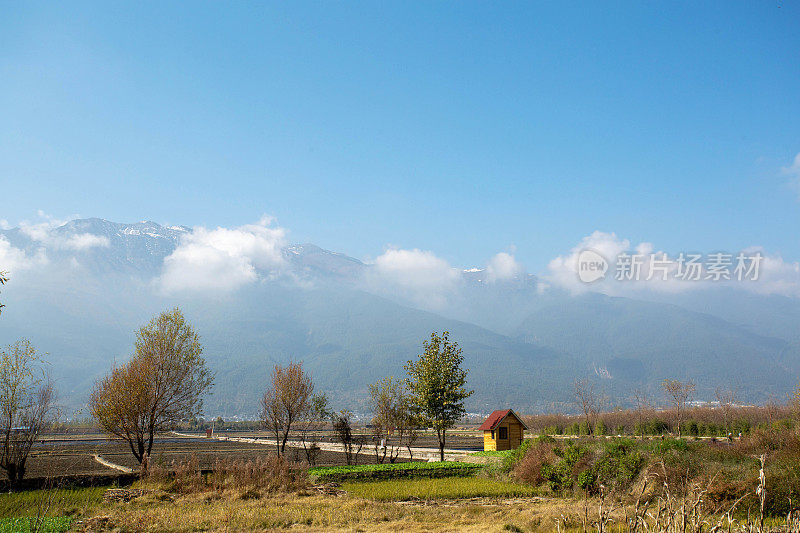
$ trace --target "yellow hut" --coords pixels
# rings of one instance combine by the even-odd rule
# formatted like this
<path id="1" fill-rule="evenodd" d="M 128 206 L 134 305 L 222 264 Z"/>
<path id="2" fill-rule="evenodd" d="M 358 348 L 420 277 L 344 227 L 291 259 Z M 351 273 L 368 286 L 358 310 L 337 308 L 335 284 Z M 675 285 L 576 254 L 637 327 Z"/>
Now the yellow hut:
<path id="1" fill-rule="evenodd" d="M 524 432 L 528 428 L 522 421 L 519 416 L 510 409 L 494 411 L 484 422 L 478 429 L 484 432 L 484 451 L 508 450 L 516 448 L 522 443 Z"/>

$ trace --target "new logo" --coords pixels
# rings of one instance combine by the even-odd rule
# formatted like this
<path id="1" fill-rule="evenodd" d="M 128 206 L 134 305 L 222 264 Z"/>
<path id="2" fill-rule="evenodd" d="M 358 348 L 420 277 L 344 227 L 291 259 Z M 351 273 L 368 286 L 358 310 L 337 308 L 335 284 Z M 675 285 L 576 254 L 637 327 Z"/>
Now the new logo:
<path id="1" fill-rule="evenodd" d="M 608 268 L 608 263 L 605 258 L 595 251 L 587 248 L 579 253 L 577 263 L 577 272 L 580 280 L 585 283 L 590 283 L 604 278 Z"/>

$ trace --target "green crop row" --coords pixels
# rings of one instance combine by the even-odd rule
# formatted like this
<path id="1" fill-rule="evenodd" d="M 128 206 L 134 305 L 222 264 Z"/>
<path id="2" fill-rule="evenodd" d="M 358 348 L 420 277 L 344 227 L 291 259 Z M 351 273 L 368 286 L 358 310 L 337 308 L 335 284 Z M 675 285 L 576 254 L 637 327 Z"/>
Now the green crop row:
<path id="1" fill-rule="evenodd" d="M 338 481 L 356 479 L 394 479 L 399 478 L 468 476 L 473 474 L 483 466 L 477 464 L 458 462 L 406 462 L 404 463 L 394 463 L 322 467 L 317 467 L 309 469 L 309 476 L 313 479 L 320 481 Z"/>

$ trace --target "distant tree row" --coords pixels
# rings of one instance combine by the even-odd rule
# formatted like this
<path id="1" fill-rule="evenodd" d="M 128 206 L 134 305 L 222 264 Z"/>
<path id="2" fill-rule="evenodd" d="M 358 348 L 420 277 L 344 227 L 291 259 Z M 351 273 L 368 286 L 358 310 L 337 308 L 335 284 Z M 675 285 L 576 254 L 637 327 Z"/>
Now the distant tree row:
<path id="1" fill-rule="evenodd" d="M 735 388 L 718 387 L 715 392 L 716 404 L 703 406 L 692 406 L 692 399 L 696 388 L 692 381 L 664 380 L 661 386 L 665 398 L 660 405 L 641 390 L 633 390 L 630 400 L 633 407 L 629 409 L 610 409 L 606 398 L 596 393 L 592 382 L 585 379 L 574 382 L 575 405 L 580 415 L 548 414 L 525 417 L 532 431 L 537 433 L 575 435 L 598 435 L 619 434 L 644 436 L 672 433 L 681 436 L 694 436 L 723 437 L 744 434 L 757 427 L 785 427 L 800 419 L 800 389 L 785 403 L 770 401 L 761 406 L 743 406 L 738 404 L 738 395 Z"/>

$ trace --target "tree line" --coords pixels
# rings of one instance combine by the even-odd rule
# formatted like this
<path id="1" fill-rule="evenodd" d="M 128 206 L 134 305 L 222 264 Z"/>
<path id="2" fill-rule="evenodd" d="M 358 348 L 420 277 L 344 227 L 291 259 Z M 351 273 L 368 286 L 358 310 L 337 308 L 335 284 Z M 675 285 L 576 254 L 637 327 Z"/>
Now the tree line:
<path id="1" fill-rule="evenodd" d="M 711 405 L 696 405 L 692 403 L 697 386 L 690 380 L 664 379 L 660 385 L 661 395 L 650 394 L 643 389 L 633 389 L 629 398 L 631 409 L 611 408 L 606 397 L 598 393 L 593 382 L 587 378 L 573 382 L 573 403 L 579 415 L 568 415 L 559 413 L 525 416 L 527 425 L 534 432 L 551 435 L 605 435 L 614 434 L 639 436 L 673 434 L 682 436 L 732 437 L 747 433 L 757 427 L 771 428 L 775 429 L 793 424 L 800 416 L 800 388 L 785 402 L 771 400 L 759 406 L 740 404 L 736 387 L 717 387 L 714 393 L 715 403 Z"/>
<path id="2" fill-rule="evenodd" d="M 89 403 L 90 412 L 103 430 L 126 441 L 136 459 L 142 464 L 149 456 L 158 433 L 174 428 L 179 422 L 198 416 L 202 411 L 202 396 L 213 387 L 213 376 L 202 357 L 203 350 L 196 332 L 177 308 L 161 314 L 138 331 L 133 356 L 129 362 L 114 369 L 95 384 Z M 406 364 L 407 377 L 403 381 L 388 377 L 370 386 L 370 401 L 375 414 L 372 426 L 376 444 L 376 460 L 395 462 L 401 445 L 409 449 L 415 440 L 418 426 L 433 427 L 437 434 L 441 459 L 444 460 L 446 433 L 465 413 L 463 401 L 473 393 L 465 388 L 467 371 L 461 368 L 463 358 L 460 347 L 446 333 L 434 333 L 423 344 L 423 353 Z M 352 414 L 347 411 L 331 412 L 325 394 L 315 394 L 312 376 L 302 368 L 302 362 L 292 362 L 285 366 L 275 365 L 270 374 L 266 389 L 261 399 L 260 416 L 263 427 L 273 434 L 278 455 L 284 455 L 292 431 L 297 432 L 308 461 L 313 464 L 319 452 L 318 432 L 329 421 L 349 461 L 359 453 L 364 444 L 352 433 Z"/>
<path id="3" fill-rule="evenodd" d="M 203 411 L 203 397 L 213 388 L 214 376 L 206 363 L 200 338 L 179 308 L 161 313 L 137 330 L 132 357 L 125 363 L 114 367 L 94 384 L 88 403 L 90 414 L 102 430 L 126 442 L 133 456 L 145 469 L 157 436 L 201 415 Z M 376 460 L 395 462 L 403 446 L 410 452 L 420 426 L 435 428 L 438 437 L 440 456 L 443 461 L 447 432 L 465 413 L 463 401 L 474 392 L 466 389 L 467 370 L 461 368 L 463 361 L 461 347 L 445 333 L 431 333 L 417 359 L 407 361 L 405 379 L 385 378 L 370 386 L 370 401 L 374 414 L 371 426 Z M 43 357 L 26 339 L 0 350 L 0 410 L 2 438 L 0 465 L 12 483 L 23 479 L 27 460 L 33 444 L 45 429 L 54 426 L 59 416 L 53 385 L 46 373 Z M 353 431 L 353 414 L 346 410 L 332 411 L 325 394 L 315 394 L 311 375 L 302 368 L 302 361 L 285 365 L 275 365 L 268 377 L 260 408 L 261 426 L 274 435 L 277 455 L 284 455 L 292 431 L 298 435 L 307 459 L 313 465 L 319 453 L 320 430 L 329 426 L 343 447 L 348 463 L 355 462 L 366 444 L 364 437 Z M 0 284 L 7 283 L 7 277 L 0 272 Z"/>

